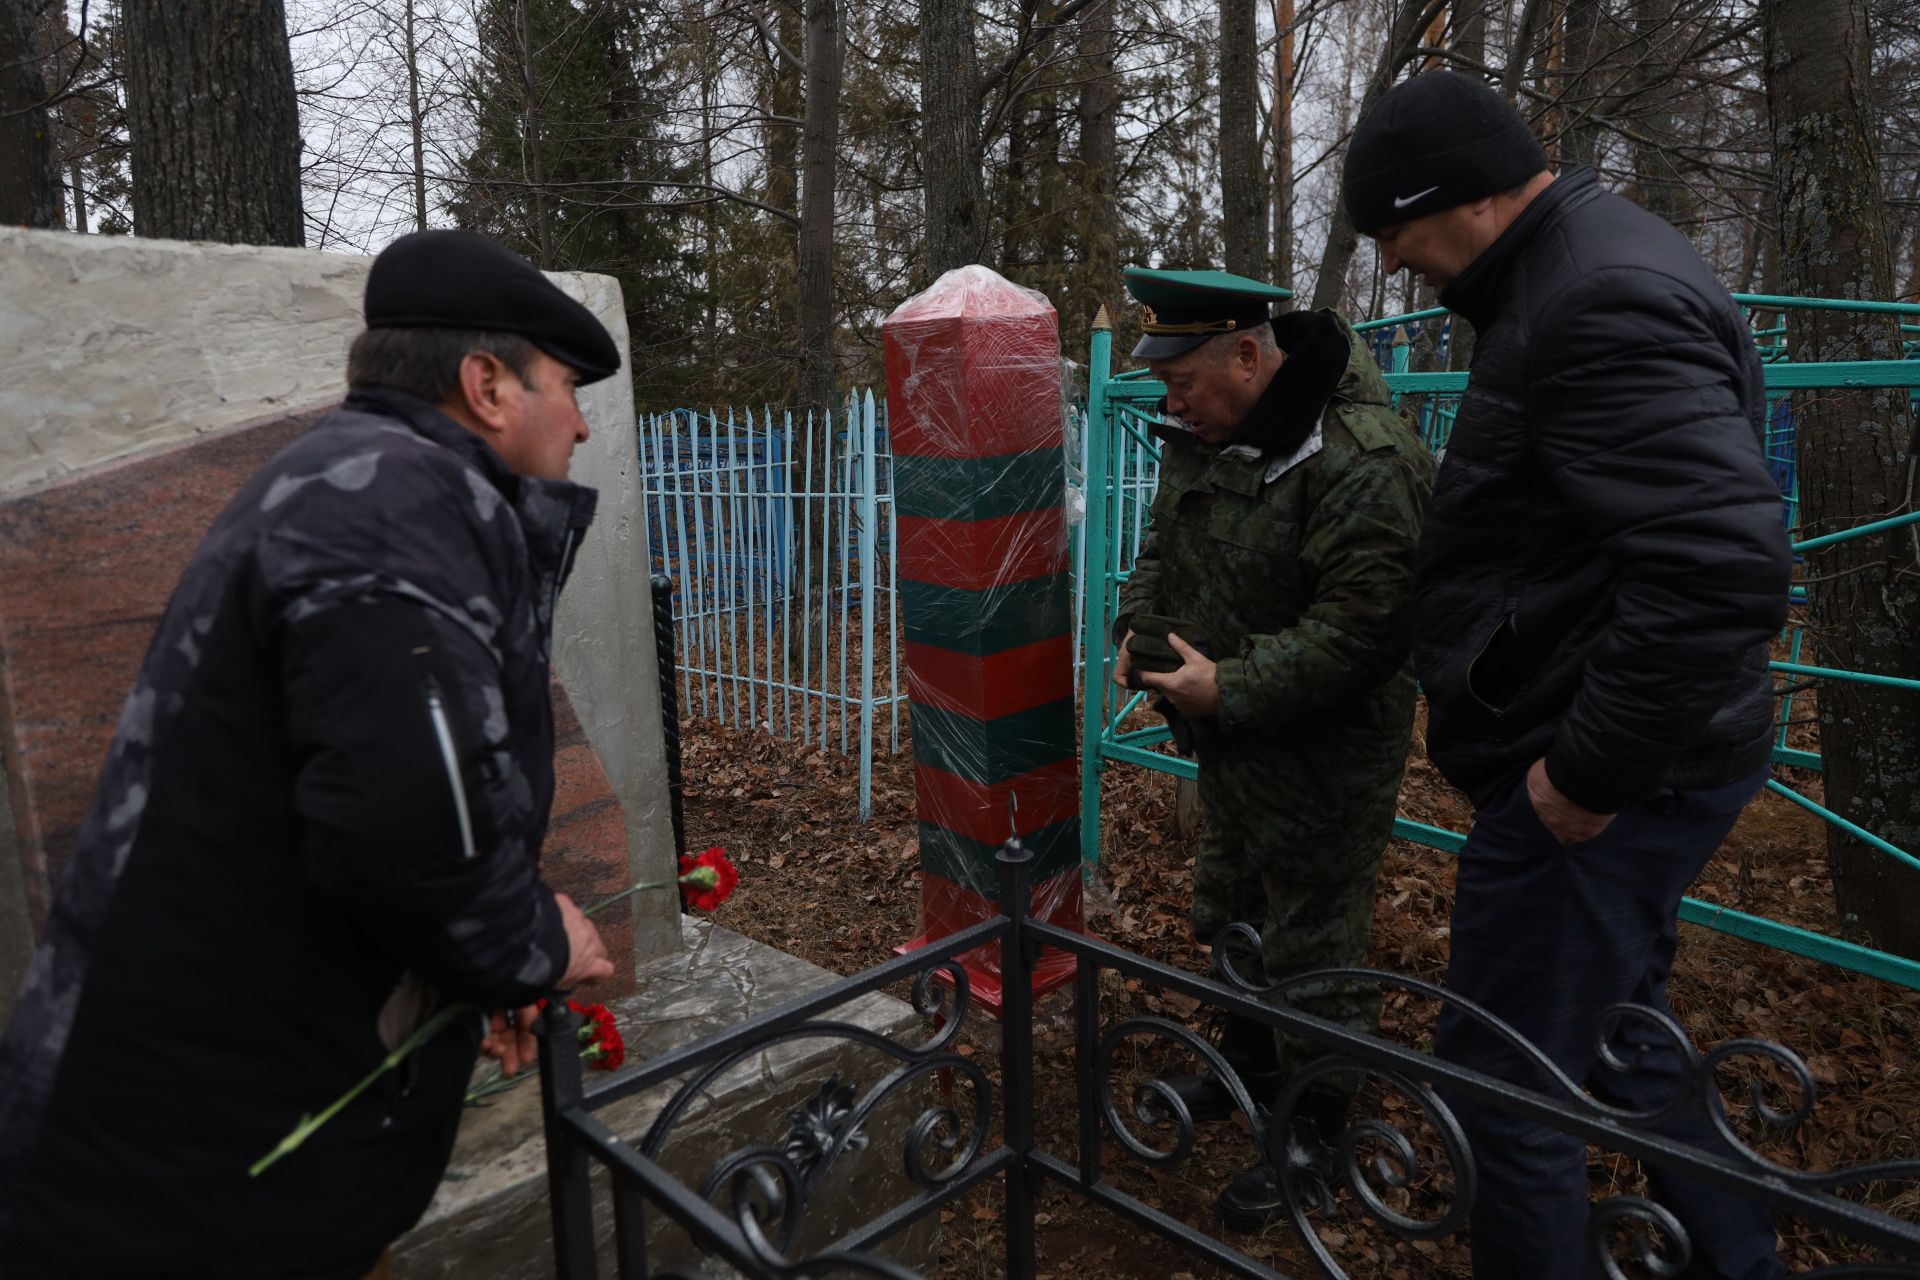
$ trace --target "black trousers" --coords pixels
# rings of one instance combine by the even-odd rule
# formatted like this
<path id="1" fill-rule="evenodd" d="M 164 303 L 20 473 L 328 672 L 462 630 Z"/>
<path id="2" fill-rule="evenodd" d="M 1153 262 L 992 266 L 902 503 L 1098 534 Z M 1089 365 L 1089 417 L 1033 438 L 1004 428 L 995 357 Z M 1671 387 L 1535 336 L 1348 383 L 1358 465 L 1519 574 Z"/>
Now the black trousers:
<path id="1" fill-rule="evenodd" d="M 1596 1035 L 1604 1009 L 1628 1001 L 1666 1013 L 1679 901 L 1765 780 L 1763 773 L 1723 788 L 1665 792 L 1617 817 L 1596 840 L 1561 846 L 1535 815 L 1523 777 L 1478 812 L 1459 861 L 1448 986 L 1510 1024 L 1573 1080 L 1614 1105 L 1654 1111 L 1690 1087 L 1680 1050 L 1639 1024 L 1616 1028 L 1609 1047 L 1637 1069 L 1617 1073 L 1599 1060 Z M 1583 1280 L 1601 1273 L 1585 1240 L 1590 1201 L 1584 1141 L 1486 1104 L 1452 1096 L 1449 1100 L 1468 1135 L 1480 1179 L 1470 1232 L 1475 1280 Z M 1693 1245 L 1688 1277 L 1766 1280 L 1784 1276 L 1774 1231 L 1764 1206 L 1650 1166 L 1652 1197 L 1676 1215 Z M 1477 1023 L 1450 1008 L 1440 1016 L 1436 1050 L 1445 1059 L 1551 1094 L 1539 1071 Z M 1701 1105 L 1683 1108 L 1656 1126 L 1661 1133 L 1710 1151 L 1725 1151 Z"/>

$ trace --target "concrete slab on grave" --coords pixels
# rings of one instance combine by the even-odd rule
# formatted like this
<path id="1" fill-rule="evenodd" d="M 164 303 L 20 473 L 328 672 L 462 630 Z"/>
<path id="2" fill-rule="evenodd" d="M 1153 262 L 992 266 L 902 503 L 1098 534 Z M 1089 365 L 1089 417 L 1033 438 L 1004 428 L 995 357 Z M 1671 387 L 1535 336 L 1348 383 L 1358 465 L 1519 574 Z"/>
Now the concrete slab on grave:
<path id="1" fill-rule="evenodd" d="M 134 456 L 25 493 L 0 497 L 0 754 L 5 756 L 18 881 L 35 937 L 43 929 L 52 893 L 79 831 L 125 700 L 171 592 L 206 529 L 248 477 L 325 413 L 321 408 L 259 421 Z M 541 867 L 550 884 L 587 902 L 631 884 L 622 809 L 558 679 L 552 689 L 556 737 L 556 794 Z M 598 921 L 619 971 L 618 990 L 629 989 L 634 953 L 633 912 L 623 901 Z"/>
<path id="2" fill-rule="evenodd" d="M 0 617 L 0 1022 L 4 1022 L 43 919 L 53 875 L 64 858 L 158 610 L 207 524 L 253 467 L 343 393 L 347 346 L 361 328 L 361 299 L 371 258 L 303 250 L 0 228 L 0 525 L 0 593 L 9 597 Z M 574 479 L 600 490 L 599 516 L 578 557 L 555 624 L 555 670 L 568 695 L 556 700 L 562 738 L 558 807 L 579 819 L 550 846 L 597 849 L 606 866 L 571 887 L 576 897 L 674 872 L 656 670 L 646 542 L 630 378 L 616 375 L 584 389 L 579 400 L 593 433 L 573 456 Z M 652 893 L 619 908 L 615 955 L 673 946 L 679 936 L 674 896 Z M 553 273 L 552 280 L 598 315 L 624 353 L 628 345 L 625 306 L 617 280 L 588 273 Z M 98 493 L 110 504 L 94 512 L 85 501 Z M 149 462 L 165 470 L 164 485 L 145 470 Z M 184 441 L 207 450 L 177 454 Z M 73 546 L 48 545 L 53 532 Z"/>
<path id="3" fill-rule="evenodd" d="M 538 1085 L 531 1081 L 472 1110 L 463 1124 L 446 1177 L 421 1221 L 393 1247 L 395 1280 L 427 1280 L 484 1274 L 496 1280 L 541 1280 L 554 1272 Z M 683 927 L 683 951 L 642 961 L 634 993 L 613 1003 L 632 1061 L 650 1058 L 726 1029 L 834 981 L 835 974 L 706 922 L 687 919 Z M 661 1151 L 661 1164 L 696 1191 L 719 1159 L 750 1144 L 782 1145 L 792 1112 L 817 1098 L 831 1076 L 868 1089 L 898 1064 L 895 1059 L 847 1040 L 812 1039 L 783 1043 L 749 1056 L 721 1077 L 674 1125 Z M 906 1129 L 929 1101 L 922 1089 L 908 1085 L 875 1111 L 865 1150 L 841 1157 L 805 1218 L 795 1256 L 818 1250 L 872 1216 L 919 1193 L 905 1171 L 901 1152 Z M 862 1027 L 909 1047 L 923 1041 L 925 1024 L 904 1002 L 875 992 L 821 1017 Z M 638 1143 L 673 1096 L 677 1080 L 610 1105 L 595 1115 L 623 1138 Z M 699 1274 L 699 1255 L 684 1232 L 661 1212 L 649 1212 L 649 1267 Z M 938 1220 L 929 1217 L 888 1243 L 886 1257 L 928 1273 L 937 1260 Z M 594 1172 L 596 1241 L 602 1274 L 612 1274 L 613 1220 L 606 1173 Z"/>

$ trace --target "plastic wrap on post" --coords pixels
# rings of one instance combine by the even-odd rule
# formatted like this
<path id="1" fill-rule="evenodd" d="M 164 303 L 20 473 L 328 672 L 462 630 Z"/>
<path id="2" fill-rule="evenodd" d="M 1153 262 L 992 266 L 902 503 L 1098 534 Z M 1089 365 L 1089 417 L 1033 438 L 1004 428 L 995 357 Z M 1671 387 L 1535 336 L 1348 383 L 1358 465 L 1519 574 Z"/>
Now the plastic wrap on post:
<path id="1" fill-rule="evenodd" d="M 1064 507 L 1067 472 L 1057 317 L 1048 300 L 979 265 L 951 271 L 892 313 L 883 327 L 898 534 L 899 584 L 912 720 L 922 875 L 920 929 L 905 951 L 997 914 L 997 846 L 1017 835 L 1033 854 L 1031 915 L 1076 930 L 1082 926 L 1069 543 Z M 997 1008 L 1001 996 L 998 955 L 989 947 L 962 958 L 982 1002 Z M 1061 984 L 1072 974 L 1071 958 L 1049 952 L 1035 969 L 1036 992 Z"/>

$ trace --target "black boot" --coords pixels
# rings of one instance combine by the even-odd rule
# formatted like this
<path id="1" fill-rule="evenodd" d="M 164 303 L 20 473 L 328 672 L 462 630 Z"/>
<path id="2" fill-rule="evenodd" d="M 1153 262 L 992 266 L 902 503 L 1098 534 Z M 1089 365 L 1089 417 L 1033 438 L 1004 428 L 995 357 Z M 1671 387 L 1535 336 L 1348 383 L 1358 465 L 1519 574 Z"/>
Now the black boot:
<path id="1" fill-rule="evenodd" d="M 1331 1208 L 1336 1175 L 1333 1165 L 1334 1146 L 1346 1127 L 1351 1101 L 1346 1097 L 1311 1090 L 1298 1101 L 1284 1143 L 1284 1160 L 1297 1192 L 1308 1210 Z M 1230 1230 L 1253 1233 L 1287 1211 L 1279 1175 L 1272 1164 L 1265 1160 L 1237 1176 L 1216 1200 L 1216 1210 Z"/>
<path id="2" fill-rule="evenodd" d="M 1240 1078 L 1252 1100 L 1271 1099 L 1284 1084 L 1271 1029 L 1258 1022 L 1231 1014 L 1225 1016 L 1218 1044 L 1222 1057 Z M 1169 1077 L 1164 1082 L 1182 1101 L 1196 1124 L 1219 1120 L 1229 1116 L 1238 1108 L 1227 1085 L 1207 1066 L 1198 1074 Z"/>

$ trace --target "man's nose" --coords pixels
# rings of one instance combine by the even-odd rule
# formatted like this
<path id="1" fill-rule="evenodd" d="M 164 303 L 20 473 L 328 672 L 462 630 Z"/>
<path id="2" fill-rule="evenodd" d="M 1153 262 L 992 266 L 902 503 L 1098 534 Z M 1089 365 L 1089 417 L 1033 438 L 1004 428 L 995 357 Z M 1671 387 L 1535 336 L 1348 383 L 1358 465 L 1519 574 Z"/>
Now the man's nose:
<path id="1" fill-rule="evenodd" d="M 1391 250 L 1382 248 L 1384 274 L 1391 275 L 1399 271 L 1405 265 L 1405 261 Z"/>

